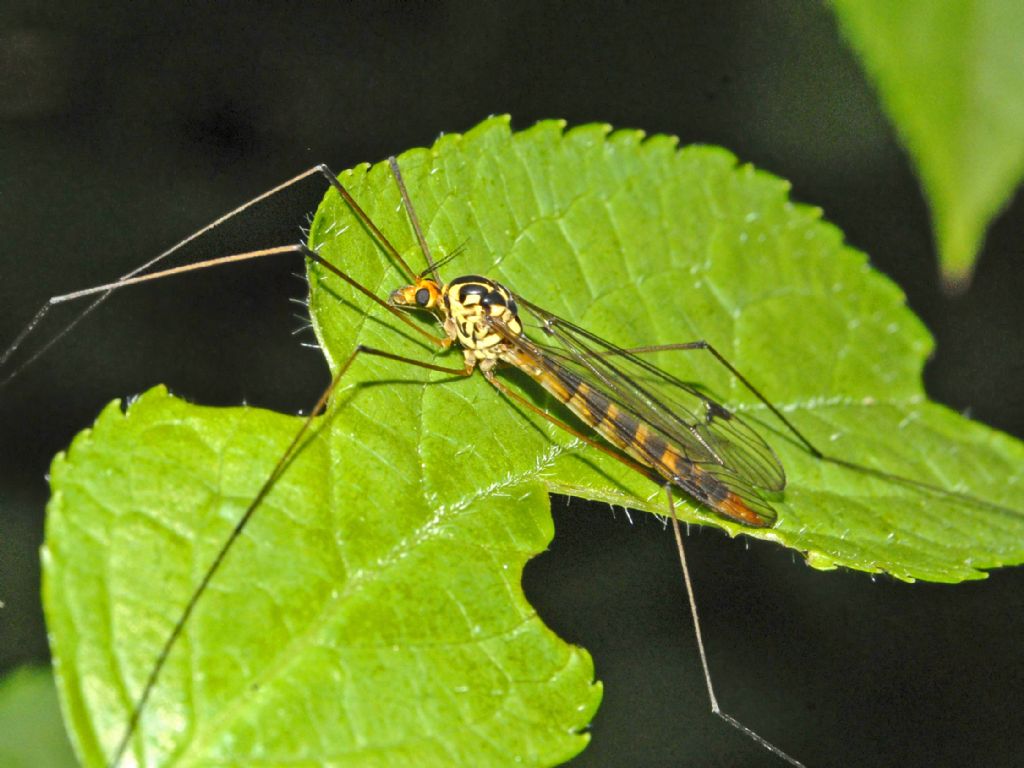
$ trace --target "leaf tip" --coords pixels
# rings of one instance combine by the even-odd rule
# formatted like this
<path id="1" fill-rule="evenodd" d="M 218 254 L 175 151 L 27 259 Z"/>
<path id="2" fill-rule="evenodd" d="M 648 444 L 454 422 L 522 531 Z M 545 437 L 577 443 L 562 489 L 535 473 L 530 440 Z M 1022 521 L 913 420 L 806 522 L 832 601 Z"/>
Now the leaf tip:
<path id="1" fill-rule="evenodd" d="M 970 287 L 973 279 L 973 262 L 968 265 L 956 265 L 943 262 L 940 272 L 942 290 L 947 296 L 954 297 L 965 294 Z"/>

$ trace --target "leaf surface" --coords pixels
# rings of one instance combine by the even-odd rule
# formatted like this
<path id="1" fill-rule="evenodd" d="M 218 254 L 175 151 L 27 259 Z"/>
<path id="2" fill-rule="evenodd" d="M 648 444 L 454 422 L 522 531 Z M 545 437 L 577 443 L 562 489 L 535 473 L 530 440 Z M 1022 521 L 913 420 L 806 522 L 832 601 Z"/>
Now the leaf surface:
<path id="1" fill-rule="evenodd" d="M 504 399 L 478 374 L 461 380 L 390 360 L 360 356 L 346 375 L 304 449 L 269 494 L 205 594 L 161 676 L 133 744 L 135 759 L 149 765 L 322 763 L 346 765 L 556 764 L 578 752 L 600 695 L 589 656 L 549 633 L 519 589 L 522 565 L 551 539 L 547 491 L 570 493 L 664 513 L 659 487 Z M 679 498 L 680 517 L 771 539 L 804 552 L 815 567 L 844 566 L 942 582 L 984 577 L 983 570 L 1024 557 L 1024 517 L 1019 510 L 1024 450 L 1018 442 L 925 400 L 919 376 L 932 340 L 893 286 L 812 209 L 789 202 L 786 183 L 709 146 L 678 150 L 673 139 L 591 125 L 569 131 L 553 120 L 513 135 L 505 118 L 399 157 L 409 191 L 436 259 L 465 246 L 444 272 L 491 275 L 531 300 L 624 347 L 709 339 L 812 439 L 833 455 L 987 499 L 990 505 L 929 493 L 815 459 L 722 367 L 701 352 L 659 353 L 653 361 L 744 415 L 776 449 L 790 477 L 786 491 L 772 499 L 780 518 L 774 529 L 746 530 Z M 211 409 L 187 405 L 157 388 L 123 410 L 115 403 L 54 462 L 46 544 L 44 596 L 65 710 L 85 764 L 102 764 L 117 741 L 161 646 L 218 548 L 298 429 L 301 420 L 251 408 Z M 334 371 L 360 343 L 458 368 L 461 354 L 436 355 L 415 332 L 339 280 L 311 269 L 311 317 Z M 381 296 L 402 284 L 401 273 L 332 191 L 312 222 L 311 242 L 323 256 Z M 391 174 L 382 164 L 342 173 L 341 180 L 415 268 L 423 264 Z M 567 419 L 542 391 L 508 371 L 509 384 Z"/>

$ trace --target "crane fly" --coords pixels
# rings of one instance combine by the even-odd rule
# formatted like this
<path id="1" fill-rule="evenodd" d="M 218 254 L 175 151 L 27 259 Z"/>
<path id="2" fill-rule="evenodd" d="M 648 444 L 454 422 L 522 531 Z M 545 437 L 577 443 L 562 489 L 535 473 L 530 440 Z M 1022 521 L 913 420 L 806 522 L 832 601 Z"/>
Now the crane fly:
<path id="1" fill-rule="evenodd" d="M 447 367 L 360 344 L 339 364 L 329 384 L 221 546 L 190 597 L 156 659 L 138 697 L 110 765 L 120 765 L 167 660 L 199 602 L 247 523 L 300 449 L 314 421 L 357 359 L 367 354 L 463 378 L 477 369 L 502 396 L 659 484 L 665 492 L 665 515 L 672 525 L 712 712 L 790 765 L 802 764 L 720 709 L 714 694 L 673 496 L 679 490 L 719 515 L 749 527 L 771 527 L 777 518 L 770 499 L 786 487 L 785 471 L 773 450 L 753 427 L 694 385 L 678 379 L 645 359 L 648 353 L 676 350 L 701 351 L 711 356 L 764 405 L 812 456 L 930 490 L 944 490 L 824 455 L 713 346 L 704 341 L 623 349 L 544 309 L 490 278 L 467 274 L 445 282 L 438 272 L 453 256 L 434 262 L 395 158 L 390 158 L 391 171 L 427 268 L 417 273 L 327 166 L 317 166 L 233 210 L 118 281 L 51 299 L 0 359 L 2 365 L 54 304 L 92 296 L 92 302 L 78 317 L 9 374 L 8 381 L 35 360 L 115 290 L 133 284 L 214 266 L 291 253 L 301 254 L 396 317 L 412 332 L 442 351 L 458 346 L 463 355 L 462 367 Z M 310 247 L 299 245 L 263 249 L 148 273 L 158 261 L 247 208 L 306 177 L 319 173 L 323 175 L 378 245 L 400 269 L 407 283 L 382 298 Z M 542 408 L 508 385 L 499 372 L 513 368 L 537 384 L 579 420 L 576 426 Z M 438 323 L 444 335 L 437 335 L 409 316 L 410 312 L 426 313 Z"/>
<path id="2" fill-rule="evenodd" d="M 776 520 L 775 512 L 758 491 L 780 491 L 786 486 L 782 464 L 758 433 L 726 408 L 655 366 L 516 295 L 497 282 L 477 275 L 460 276 L 447 283 L 441 282 L 423 242 L 431 276 L 410 275 L 414 282 L 391 293 L 387 302 L 393 306 L 431 312 L 446 332 L 447 343 L 457 343 L 464 353 L 464 376 L 478 367 L 490 383 L 503 394 L 591 444 L 600 445 L 530 403 L 501 382 L 494 374 L 504 364 L 526 374 L 635 463 L 627 464 L 646 473 L 656 475 L 722 515 L 749 526 L 766 527 Z M 543 345 L 525 335 L 521 307 L 553 344 Z M 644 373 L 653 383 L 644 386 L 629 371 Z M 703 348 L 703 341 L 678 347 Z M 683 396 L 700 405 L 683 404 Z M 395 164 L 395 179 L 402 179 Z"/>
<path id="3" fill-rule="evenodd" d="M 253 514 L 299 450 L 316 416 L 324 411 L 332 394 L 358 357 L 375 356 L 459 377 L 470 376 L 476 368 L 504 397 L 661 485 L 665 492 L 665 513 L 673 527 L 712 712 L 793 766 L 801 764 L 719 708 L 711 682 L 673 494 L 677 489 L 724 517 L 750 527 L 771 527 L 777 515 L 765 495 L 782 491 L 786 483 L 784 469 L 772 449 L 750 425 L 697 388 L 674 377 L 643 358 L 649 353 L 673 350 L 699 350 L 710 354 L 758 398 L 811 451 L 814 446 L 713 347 L 703 341 L 628 349 L 620 348 L 536 305 L 488 277 L 465 275 L 444 282 L 438 270 L 458 252 L 434 262 L 395 158 L 389 158 L 390 168 L 427 268 L 417 273 L 326 165 L 316 166 L 240 206 L 115 282 L 55 297 L 46 304 L 0 359 L 3 365 L 54 305 L 75 299 L 92 298 L 85 310 L 11 372 L 0 384 L 16 377 L 117 289 L 200 269 L 290 253 L 300 254 L 395 316 L 410 330 L 442 351 L 457 346 L 464 354 L 462 367 L 446 367 L 359 344 L 337 368 L 329 384 L 222 545 L 192 593 L 154 662 L 109 764 L 120 766 L 164 667 L 198 603 Z M 323 175 L 377 244 L 398 267 L 408 282 L 382 298 L 307 245 L 284 246 L 231 255 L 158 271 L 150 271 L 159 261 L 247 208 L 316 173 Z M 503 369 L 515 369 L 534 381 L 580 420 L 576 427 L 531 402 L 496 375 Z M 435 335 L 410 316 L 410 311 L 429 314 L 439 323 L 444 335 Z"/>

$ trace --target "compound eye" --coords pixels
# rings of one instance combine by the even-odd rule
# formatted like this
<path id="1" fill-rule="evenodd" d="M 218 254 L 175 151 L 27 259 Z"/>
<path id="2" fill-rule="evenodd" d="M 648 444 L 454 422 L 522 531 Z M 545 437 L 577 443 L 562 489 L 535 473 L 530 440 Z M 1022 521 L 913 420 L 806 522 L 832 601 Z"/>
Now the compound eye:
<path id="1" fill-rule="evenodd" d="M 429 304 L 431 296 L 430 291 L 426 288 L 421 288 L 416 291 L 415 298 L 417 305 L 424 307 Z"/>

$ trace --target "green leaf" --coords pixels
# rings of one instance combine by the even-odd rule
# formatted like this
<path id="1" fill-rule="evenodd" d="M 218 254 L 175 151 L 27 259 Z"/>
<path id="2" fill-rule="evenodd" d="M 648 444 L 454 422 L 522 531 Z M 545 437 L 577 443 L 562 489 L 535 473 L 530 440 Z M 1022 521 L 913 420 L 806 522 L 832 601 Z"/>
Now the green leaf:
<path id="1" fill-rule="evenodd" d="M 483 488 L 454 509 L 432 505 L 409 439 L 393 433 L 353 407 L 349 418 L 332 420 L 274 488 L 189 623 L 187 633 L 170 659 L 143 717 L 137 755 L 146 765 L 326 763 L 345 765 L 486 765 L 506 762 L 511 754 L 526 765 L 558 763 L 582 749 L 587 738 L 579 734 L 601 698 L 588 655 L 556 638 L 538 619 L 519 589 L 522 567 L 553 535 L 546 495 L 540 487 Z M 157 389 L 135 401 L 125 416 L 114 402 L 55 464 L 45 558 L 44 597 L 66 704 L 84 764 L 101 766 L 119 738 L 159 649 L 213 556 L 293 436 L 300 420 L 250 408 L 216 410 L 192 407 Z"/>
<path id="2" fill-rule="evenodd" d="M 1019 562 L 1024 554 L 1024 513 L 1018 510 L 1024 478 L 1024 445 L 926 400 L 920 373 L 933 341 L 892 283 L 870 269 L 863 254 L 843 245 L 838 230 L 820 221 L 820 211 L 789 202 L 786 182 L 737 163 L 729 153 L 714 147 L 677 148 L 673 139 L 591 125 L 563 133 L 562 123 L 549 122 L 510 136 L 506 120 L 496 117 L 463 136 L 444 136 L 433 149 L 405 153 L 400 167 L 436 258 L 466 244 L 447 273 L 490 275 L 534 302 L 624 347 L 708 339 L 827 454 L 962 492 L 1014 509 L 1001 509 L 921 492 L 812 458 L 721 365 L 702 352 L 665 352 L 651 359 L 683 380 L 701 382 L 721 401 L 764 428 L 790 475 L 776 527 L 753 531 L 690 507 L 680 512 L 690 519 L 773 540 L 807 553 L 816 567 L 844 566 L 909 578 L 952 581 L 983 576 L 977 569 Z M 559 429 L 510 406 L 479 376 L 454 384 L 406 365 L 368 359 L 345 379 L 351 386 L 379 380 L 438 381 L 423 390 L 423 410 L 402 417 L 427 426 L 418 450 L 433 487 L 446 480 L 455 498 L 480 477 L 533 471 L 550 489 L 664 513 L 664 498 L 649 481 L 575 441 Z M 311 306 L 315 326 L 334 368 L 359 342 L 425 360 L 431 353 L 384 311 L 334 278 L 314 268 Z M 330 193 L 314 219 L 310 240 L 326 258 L 381 294 L 403 283 L 402 278 L 336 194 Z M 342 180 L 411 264 L 423 263 L 389 169 L 382 164 L 342 174 Z M 548 399 L 538 399 L 556 413 L 562 412 Z"/>
<path id="3" fill-rule="evenodd" d="M 53 678 L 49 670 L 41 668 L 20 668 L 5 677 L 0 683 L 0 764 L 8 768 L 71 768 L 77 765 L 62 723 Z"/>
<path id="4" fill-rule="evenodd" d="M 832 0 L 843 30 L 879 89 L 885 107 L 915 163 L 931 206 L 942 271 L 946 282 L 955 286 L 968 280 L 990 219 L 1003 207 L 1024 173 L 1024 6 L 1017 0 L 916 0 L 897 2 L 882 0 Z"/>
<path id="5" fill-rule="evenodd" d="M 546 491 L 568 492 L 664 514 L 660 488 L 549 423 L 508 403 L 478 374 L 461 380 L 390 360 L 360 356 L 346 375 L 312 438 L 263 503 L 200 602 L 147 705 L 133 749 L 146 764 L 332 762 L 342 764 L 554 764 L 576 753 L 587 741 L 580 733 L 600 698 L 588 655 L 550 635 L 526 604 L 519 587 L 522 564 L 552 536 Z M 991 505 L 921 491 L 815 459 L 733 378 L 703 352 L 661 353 L 651 359 L 685 380 L 696 381 L 761 428 L 786 465 L 790 485 L 775 499 L 780 521 L 772 529 L 746 530 L 681 499 L 680 517 L 774 540 L 804 552 L 816 568 L 840 565 L 912 578 L 958 581 L 1024 558 L 1024 513 L 1008 508 L 1020 503 L 1024 446 L 925 400 L 919 374 L 932 342 L 899 293 L 811 209 L 788 202 L 786 182 L 742 165 L 721 148 L 677 148 L 673 139 L 591 125 L 566 132 L 558 121 L 512 135 L 506 118 L 493 118 L 464 135 L 446 135 L 431 149 L 406 152 L 399 161 L 432 250 L 438 259 L 464 245 L 445 273 L 487 273 L 537 303 L 625 347 L 707 338 L 755 382 L 812 440 L 842 458 L 985 498 Z M 54 462 L 46 544 L 44 596 L 61 688 L 80 754 L 87 764 L 101 764 L 116 743 L 160 647 L 213 556 L 299 427 L 300 419 L 244 408 L 217 410 L 186 405 L 158 388 L 122 411 L 115 403 Z M 436 355 L 417 333 L 337 279 L 311 270 L 311 315 L 334 371 L 360 343 L 458 368 L 461 354 Z M 312 222 L 311 241 L 325 257 L 381 296 L 402 284 L 401 274 L 332 191 Z M 342 181 L 416 269 L 423 263 L 388 169 L 384 164 L 343 173 Z M 564 415 L 544 394 L 525 384 L 525 395 Z"/>

